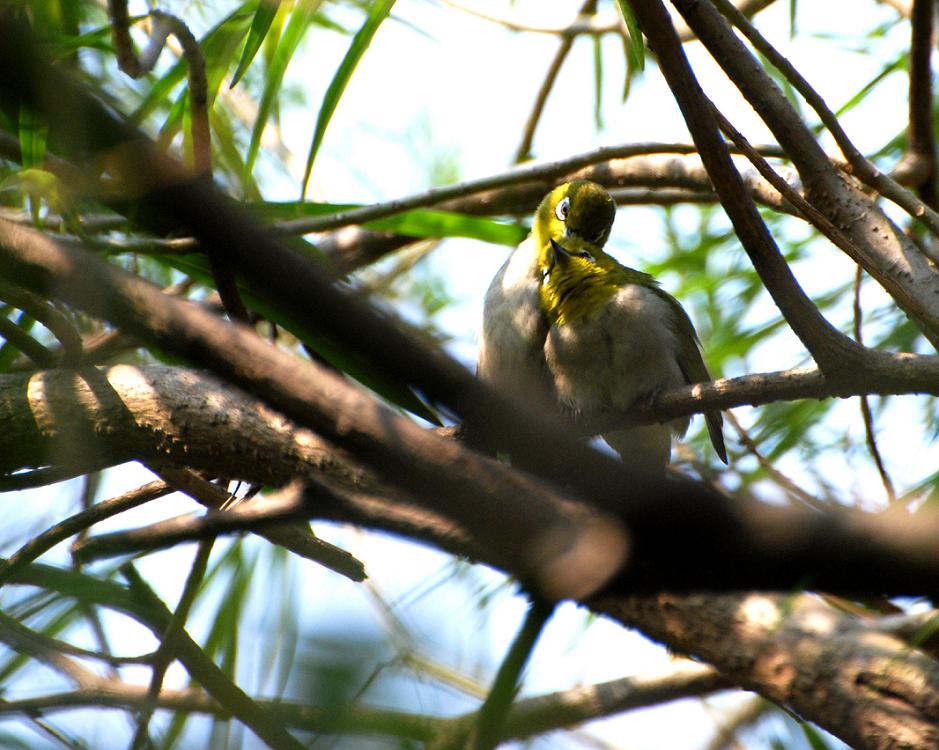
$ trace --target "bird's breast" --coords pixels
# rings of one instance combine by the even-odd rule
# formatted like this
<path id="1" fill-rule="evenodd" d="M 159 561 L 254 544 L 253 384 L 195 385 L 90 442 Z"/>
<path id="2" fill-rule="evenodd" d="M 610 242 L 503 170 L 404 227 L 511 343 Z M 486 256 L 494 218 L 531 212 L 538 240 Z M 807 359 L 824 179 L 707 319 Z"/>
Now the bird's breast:
<path id="1" fill-rule="evenodd" d="M 660 389 L 683 384 L 684 378 L 677 361 L 678 343 L 672 319 L 674 314 L 667 302 L 650 289 L 637 284 L 623 285 L 592 311 L 567 323 L 552 325 L 545 346 L 546 363 L 553 377 L 560 402 L 577 412 L 588 413 L 604 409 L 628 409 L 638 397 L 646 396 Z"/>

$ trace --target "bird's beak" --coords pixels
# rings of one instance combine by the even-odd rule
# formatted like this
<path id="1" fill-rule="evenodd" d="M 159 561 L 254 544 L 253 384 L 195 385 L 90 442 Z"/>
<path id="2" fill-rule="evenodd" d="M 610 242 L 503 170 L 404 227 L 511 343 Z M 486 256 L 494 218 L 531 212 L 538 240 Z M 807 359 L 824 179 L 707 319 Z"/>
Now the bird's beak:
<path id="1" fill-rule="evenodd" d="M 554 251 L 556 260 L 559 257 L 571 258 L 574 257 L 583 258 L 591 262 L 595 262 L 595 258 L 588 251 L 572 252 L 570 251 L 552 238 L 550 238 L 550 243 Z"/>

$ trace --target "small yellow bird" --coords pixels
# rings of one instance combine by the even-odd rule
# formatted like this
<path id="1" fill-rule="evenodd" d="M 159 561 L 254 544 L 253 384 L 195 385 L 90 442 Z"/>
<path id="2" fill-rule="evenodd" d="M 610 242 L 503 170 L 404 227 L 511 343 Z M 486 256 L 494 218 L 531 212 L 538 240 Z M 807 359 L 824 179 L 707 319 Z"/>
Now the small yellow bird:
<path id="1" fill-rule="evenodd" d="M 574 417 L 594 421 L 612 412 L 622 412 L 665 389 L 710 380 L 693 324 L 679 302 L 662 289 L 652 276 L 621 265 L 603 250 L 615 216 L 615 203 L 605 189 L 591 181 L 579 180 L 559 185 L 544 198 L 536 211 L 531 235 L 513 252 L 491 282 L 485 301 L 478 374 L 498 388 L 536 408 L 555 408 Z M 628 463 L 645 472 L 661 473 L 670 458 L 672 432 L 683 436 L 691 419 L 681 418 L 670 422 L 604 432 L 602 437 Z M 720 412 L 709 412 L 705 416 L 712 444 L 722 462 L 727 463 Z"/>

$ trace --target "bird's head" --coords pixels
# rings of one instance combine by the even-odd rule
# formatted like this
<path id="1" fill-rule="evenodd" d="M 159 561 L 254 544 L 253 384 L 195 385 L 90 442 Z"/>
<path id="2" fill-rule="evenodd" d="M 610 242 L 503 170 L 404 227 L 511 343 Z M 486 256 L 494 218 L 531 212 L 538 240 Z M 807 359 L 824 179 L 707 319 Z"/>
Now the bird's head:
<path id="1" fill-rule="evenodd" d="M 543 269 L 549 269 L 558 258 L 559 246 L 562 250 L 576 245 L 581 252 L 591 255 L 591 250 L 600 251 L 608 239 L 615 215 L 615 203 L 607 191 L 596 183 L 585 180 L 576 180 L 558 186 L 543 199 L 535 214 L 533 232 L 541 252 Z"/>

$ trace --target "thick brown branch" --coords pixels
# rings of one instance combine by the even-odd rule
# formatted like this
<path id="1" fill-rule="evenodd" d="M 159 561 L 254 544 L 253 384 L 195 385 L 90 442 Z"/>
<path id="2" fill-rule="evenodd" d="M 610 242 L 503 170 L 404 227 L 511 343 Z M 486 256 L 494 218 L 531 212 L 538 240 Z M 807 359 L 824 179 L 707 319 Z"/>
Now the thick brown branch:
<path id="1" fill-rule="evenodd" d="M 82 254 L 75 255 L 32 230 L 0 224 L 0 268 L 36 291 L 58 295 L 90 313 L 102 316 L 164 349 L 194 359 L 259 394 L 299 422 L 309 425 L 383 474 L 392 483 L 412 491 L 415 500 L 454 517 L 485 539 L 494 530 L 505 537 L 495 547 L 506 552 L 522 575 L 558 594 L 598 586 L 618 569 L 625 553 L 625 535 L 617 521 L 582 509 L 580 520 L 561 509 L 570 508 L 570 501 L 546 483 L 535 481 L 449 441 L 443 440 L 383 406 L 329 370 L 280 351 L 242 327 L 228 325 L 196 305 L 167 297 L 147 282 Z M 558 432 L 558 442 L 599 465 L 609 466 L 610 477 L 628 475 L 620 465 L 594 453 Z M 114 398 L 100 379 L 91 387 L 104 398 Z M 542 496 L 544 503 L 526 505 L 525 497 Z M 96 371 L 73 376 L 97 381 Z M 403 346 L 414 348 L 412 342 L 395 331 Z M 463 378 L 475 386 L 475 381 L 463 370 Z M 600 549 L 605 559 L 598 560 L 594 553 Z M 78 424 L 85 425 L 85 418 L 78 413 Z M 512 411 L 507 404 L 502 419 Z M 544 430 L 556 430 L 547 421 Z M 598 546 L 598 535 L 607 546 Z"/>
<path id="2" fill-rule="evenodd" d="M 659 66 L 680 108 L 725 210 L 742 244 L 770 294 L 786 320 L 823 370 L 834 372 L 848 365 L 861 348 L 833 328 L 821 315 L 799 285 L 762 220 L 754 203 L 745 189 L 720 134 L 713 110 L 692 72 L 666 9 L 660 0 L 631 0 L 631 5 L 646 35 L 656 50 Z"/>
<path id="3" fill-rule="evenodd" d="M 909 750 L 939 746 L 939 663 L 895 637 L 877 632 L 876 627 L 838 612 L 810 595 L 663 596 L 625 598 L 596 602 L 597 608 L 682 652 L 720 666 L 721 672 L 736 684 L 748 688 L 816 722 L 858 750 Z"/>
<path id="4" fill-rule="evenodd" d="M 920 198 L 928 206 L 937 209 L 936 187 L 937 155 L 935 130 L 933 120 L 933 99 L 932 92 L 933 80 L 931 63 L 934 46 L 933 33 L 936 10 L 936 0 L 913 0 L 911 26 L 908 140 L 906 158 L 914 162 L 913 171 L 917 177 L 911 184 L 917 188 Z"/>
<path id="5" fill-rule="evenodd" d="M 718 63 L 761 117 L 792 159 L 802 178 L 808 199 L 851 238 L 857 253 L 852 259 L 862 265 L 916 322 L 935 345 L 939 343 L 939 276 L 916 246 L 859 187 L 835 169 L 799 115 L 773 80 L 735 34 L 715 6 L 719 6 L 787 78 L 817 111 L 851 164 L 856 176 L 918 217 L 929 218 L 933 232 L 939 232 L 939 215 L 880 171 L 860 154 L 847 137 L 834 115 L 808 83 L 727 0 L 703 3 L 672 0 Z"/>

